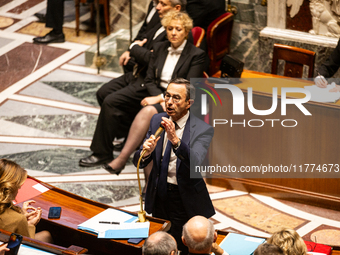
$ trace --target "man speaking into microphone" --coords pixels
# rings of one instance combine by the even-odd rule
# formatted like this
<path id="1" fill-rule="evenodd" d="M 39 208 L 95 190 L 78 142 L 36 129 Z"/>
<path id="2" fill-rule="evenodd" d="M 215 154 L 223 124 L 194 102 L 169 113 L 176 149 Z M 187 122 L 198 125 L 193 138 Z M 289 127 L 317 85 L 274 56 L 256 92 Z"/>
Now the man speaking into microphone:
<path id="1" fill-rule="evenodd" d="M 209 196 L 204 180 L 201 178 L 196 179 L 190 178 L 190 162 L 196 165 L 200 165 L 205 157 L 214 132 L 213 128 L 190 113 L 189 109 L 194 102 L 195 88 L 191 85 L 189 81 L 181 78 L 171 80 L 164 95 L 166 113 L 162 113 L 154 115 L 150 123 L 150 127 L 145 140 L 140 150 L 137 151 L 134 156 L 134 164 L 136 165 L 143 149 L 145 152 L 139 167 L 143 168 L 153 161 L 153 167 L 150 175 L 145 198 L 145 210 L 154 217 L 165 219 L 171 221 L 171 228 L 169 232 L 176 240 L 179 248 L 184 254 L 188 253 L 186 246 L 182 243 L 181 238 L 183 225 L 192 217 L 198 215 L 204 216 L 208 218 L 214 215 L 215 211 Z M 156 138 L 153 134 L 159 129 L 161 124 L 164 128 L 165 132 Z"/>

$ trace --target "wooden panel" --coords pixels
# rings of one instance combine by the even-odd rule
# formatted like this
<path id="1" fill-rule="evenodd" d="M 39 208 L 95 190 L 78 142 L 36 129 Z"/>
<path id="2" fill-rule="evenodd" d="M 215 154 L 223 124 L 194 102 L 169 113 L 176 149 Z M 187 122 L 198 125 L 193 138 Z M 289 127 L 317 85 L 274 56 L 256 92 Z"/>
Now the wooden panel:
<path id="1" fill-rule="evenodd" d="M 228 125 L 216 125 L 214 138 L 210 146 L 209 157 L 209 164 L 213 166 L 217 165 L 229 165 L 239 167 L 244 165 L 253 166 L 267 165 L 276 166 L 284 165 L 296 167 L 298 171 L 301 164 L 304 172 L 306 168 L 305 164 L 339 164 L 340 119 L 340 102 L 333 104 L 309 102 L 303 105 L 311 112 L 312 116 L 306 116 L 294 105 L 287 105 L 287 116 L 281 116 L 280 99 L 278 101 L 278 108 L 274 113 L 268 116 L 258 116 L 251 113 L 245 104 L 245 115 L 237 116 L 232 114 L 233 100 L 229 90 L 217 90 L 223 102 L 223 107 L 210 105 L 210 119 L 229 119 Z M 213 174 L 213 178 L 223 178 L 208 180 L 208 183 L 245 191 L 259 193 L 281 198 L 308 202 L 335 209 L 340 209 L 340 196 L 339 179 L 340 173 L 332 173 L 334 178 L 329 174 L 322 176 L 328 178 L 319 178 L 318 173 L 308 171 L 308 179 L 306 174 L 298 176 L 294 173 L 286 173 L 278 178 L 265 178 L 245 179 L 250 176 L 239 175 L 234 179 L 225 174 Z M 280 87 L 302 87 L 311 83 L 307 81 L 298 81 L 294 79 L 255 79 L 251 81 L 243 79 L 237 86 L 243 89 L 245 99 L 247 99 L 247 87 L 253 87 L 253 104 L 256 109 L 269 109 L 272 104 L 272 87 L 277 87 L 280 94 Z M 243 127 L 236 125 L 230 128 L 230 119 L 239 122 L 251 119 L 280 119 L 295 119 L 299 124 L 293 128 L 282 127 L 279 122 L 275 122 L 275 126 L 271 128 L 271 122 L 266 122 L 262 128 Z M 245 72 L 242 76 L 268 77 L 254 72 Z M 289 94 L 294 97 L 302 97 L 297 94 Z"/>
<path id="2" fill-rule="evenodd" d="M 217 235 L 218 233 L 216 243 L 219 244 L 223 241 L 223 239 L 230 233 L 226 231 L 223 231 L 217 230 Z M 340 253 L 340 247 L 338 246 L 333 246 L 332 249 L 332 251 L 331 255 L 339 255 Z"/>
<path id="3" fill-rule="evenodd" d="M 54 254 L 70 254 L 68 255 L 77 254 L 83 254 L 87 252 L 87 249 L 80 247 L 72 245 L 71 246 L 67 248 L 48 243 L 43 242 L 23 236 L 22 244 L 23 244 L 45 251 L 50 252 Z M 8 242 L 9 238 L 9 237 L 11 233 L 5 230 L 0 229 L 0 241 L 4 242 Z"/>
<path id="4" fill-rule="evenodd" d="M 126 239 L 117 240 L 103 239 L 98 239 L 97 235 L 76 229 L 79 224 L 83 222 L 110 207 L 110 206 L 93 201 L 62 190 L 45 183 L 39 182 L 43 185 L 51 189 L 50 190 L 34 198 L 36 205 L 42 208 L 42 218 L 38 225 L 38 231 L 45 230 L 49 230 L 51 233 L 56 244 L 67 247 L 71 245 L 75 245 L 87 248 L 89 250 L 89 254 L 99 254 L 103 255 L 108 254 L 112 254 L 113 249 L 117 253 L 126 254 L 142 254 L 141 248 L 144 242 L 144 241 L 136 245 L 128 243 Z M 159 231 L 167 230 L 170 226 L 169 222 L 167 221 L 151 217 L 146 217 L 150 222 L 150 234 Z M 48 209 L 53 206 L 58 206 L 62 207 L 62 210 L 60 219 L 48 219 Z"/>

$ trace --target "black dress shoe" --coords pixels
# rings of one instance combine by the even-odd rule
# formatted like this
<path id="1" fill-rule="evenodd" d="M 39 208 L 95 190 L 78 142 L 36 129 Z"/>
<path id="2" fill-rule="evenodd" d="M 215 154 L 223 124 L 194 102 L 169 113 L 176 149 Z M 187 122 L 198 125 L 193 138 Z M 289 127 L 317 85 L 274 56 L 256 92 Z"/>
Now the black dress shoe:
<path id="1" fill-rule="evenodd" d="M 95 155 L 93 154 L 85 158 L 80 159 L 79 164 L 80 166 L 87 167 L 91 167 L 101 165 L 112 161 L 113 160 L 113 156 L 105 155 Z"/>
<path id="2" fill-rule="evenodd" d="M 65 37 L 63 33 L 56 34 L 53 30 L 46 35 L 42 37 L 37 37 L 33 38 L 33 42 L 36 43 L 42 44 L 55 43 L 60 43 L 65 42 Z"/>
<path id="3" fill-rule="evenodd" d="M 41 13 L 35 13 L 34 16 L 36 16 L 39 20 L 38 21 L 42 23 L 46 23 L 46 15 Z"/>
<path id="4" fill-rule="evenodd" d="M 119 175 L 120 173 L 125 167 L 124 167 L 117 169 L 113 169 L 110 165 L 106 164 L 102 165 L 102 167 L 103 168 L 112 174 L 114 174 Z"/>

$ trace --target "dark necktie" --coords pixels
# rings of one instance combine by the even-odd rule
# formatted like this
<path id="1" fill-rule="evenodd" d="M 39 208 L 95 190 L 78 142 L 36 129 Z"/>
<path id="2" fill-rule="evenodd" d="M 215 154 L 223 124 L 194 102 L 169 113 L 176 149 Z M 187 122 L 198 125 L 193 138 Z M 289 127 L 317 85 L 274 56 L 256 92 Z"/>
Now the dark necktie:
<path id="1" fill-rule="evenodd" d="M 162 200 L 166 199 L 167 191 L 167 183 L 168 169 L 170 161 L 171 151 L 172 147 L 172 143 L 168 140 L 165 151 L 163 157 L 161 165 L 161 169 L 158 184 L 158 195 Z M 179 128 L 178 124 L 175 122 L 174 122 L 176 131 Z"/>

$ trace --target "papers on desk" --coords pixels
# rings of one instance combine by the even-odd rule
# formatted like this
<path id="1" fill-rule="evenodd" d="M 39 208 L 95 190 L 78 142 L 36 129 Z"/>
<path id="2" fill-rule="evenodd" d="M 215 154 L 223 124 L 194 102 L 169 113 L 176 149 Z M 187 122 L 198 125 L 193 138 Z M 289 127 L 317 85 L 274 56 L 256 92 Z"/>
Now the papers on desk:
<path id="1" fill-rule="evenodd" d="M 18 253 L 18 255 L 56 255 L 56 253 L 53 253 L 38 249 L 24 244 L 21 244 Z M 0 242 L 0 244 L 3 244 L 3 242 Z"/>
<path id="2" fill-rule="evenodd" d="M 149 234 L 150 222 L 138 223 L 134 222 L 136 223 L 123 223 L 119 225 L 114 225 L 104 232 L 99 232 L 98 237 L 99 238 L 119 239 L 134 238 L 147 238 Z"/>
<path id="3" fill-rule="evenodd" d="M 220 244 L 220 247 L 230 255 L 249 255 L 253 253 L 257 247 L 265 241 L 265 239 L 238 234 L 233 233 L 229 233 Z"/>
<path id="4" fill-rule="evenodd" d="M 309 86 L 307 86 L 303 87 L 311 92 L 311 101 L 320 102 L 331 102 L 333 103 L 340 99 L 340 92 L 328 92 L 332 89 L 336 87 L 336 85 L 333 81 L 331 84 L 332 85 L 327 85 L 327 88 L 320 88 L 315 85 Z"/>
<path id="5" fill-rule="evenodd" d="M 81 224 L 78 225 L 78 229 L 87 231 L 98 234 L 98 238 L 126 239 L 131 238 L 148 238 L 150 224 L 149 222 L 145 223 L 135 223 L 138 217 L 122 211 L 111 208 L 109 208 Z M 120 224 L 114 224 L 98 223 L 101 222 L 114 222 Z"/>

